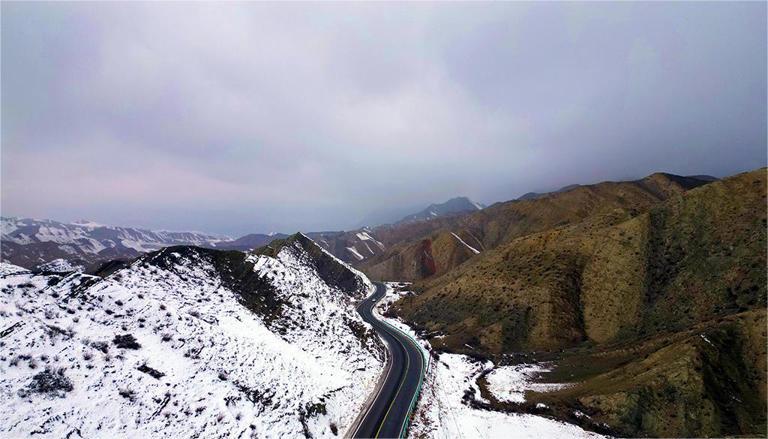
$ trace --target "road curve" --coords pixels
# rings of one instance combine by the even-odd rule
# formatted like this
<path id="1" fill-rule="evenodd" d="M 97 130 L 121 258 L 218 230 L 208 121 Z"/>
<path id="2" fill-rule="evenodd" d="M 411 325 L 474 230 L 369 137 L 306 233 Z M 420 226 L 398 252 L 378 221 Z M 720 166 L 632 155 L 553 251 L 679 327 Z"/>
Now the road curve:
<path id="1" fill-rule="evenodd" d="M 358 312 L 366 322 L 370 323 L 386 345 L 389 353 L 387 367 L 383 374 L 385 378 L 378 388 L 375 396 L 352 433 L 353 438 L 399 438 L 405 436 L 412 411 L 415 405 L 425 372 L 425 361 L 422 351 L 411 337 L 393 326 L 377 318 L 373 312 L 373 308 L 386 292 L 386 287 L 381 283 L 375 283 L 376 291 L 357 306 Z"/>

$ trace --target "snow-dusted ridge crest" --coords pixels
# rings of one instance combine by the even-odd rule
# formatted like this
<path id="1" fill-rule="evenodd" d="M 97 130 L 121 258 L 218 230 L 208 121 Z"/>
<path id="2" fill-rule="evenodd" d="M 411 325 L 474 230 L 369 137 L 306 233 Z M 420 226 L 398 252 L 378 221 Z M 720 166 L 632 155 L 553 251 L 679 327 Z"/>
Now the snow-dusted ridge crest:
<path id="1" fill-rule="evenodd" d="M 363 283 L 365 288 L 363 297 L 366 297 L 371 294 L 375 291 L 375 287 L 373 284 L 365 274 L 340 259 L 321 246 L 302 232 L 299 232 L 300 235 L 309 240 L 320 250 L 325 254 L 343 266 L 357 276 L 358 276 Z M 374 241 L 380 246 L 383 247 L 378 241 Z"/>
<path id="2" fill-rule="evenodd" d="M 268 245 L 254 251 L 255 255 L 275 256 L 286 248 L 297 247 L 310 255 L 310 263 L 314 265 L 319 275 L 326 282 L 352 294 L 354 298 L 361 299 L 372 293 L 375 288 L 365 274 L 355 269 L 345 262 L 341 260 L 303 233 L 299 232 L 287 238 L 274 241 Z"/>
<path id="3" fill-rule="evenodd" d="M 193 247 L 170 247 L 141 257 L 128 264 L 108 268 L 95 277 L 81 273 L 39 274 L 0 262 L 0 412 L 0 436 L 87 437 L 335 437 L 343 435 L 365 401 L 382 368 L 383 352 L 372 332 L 355 311 L 353 305 L 358 292 L 344 291 L 324 280 L 316 268 L 330 264 L 328 257 L 318 263 L 319 253 L 295 239 L 273 255 L 226 252 Z M 363 290 L 371 283 L 363 275 L 354 274 Z"/>

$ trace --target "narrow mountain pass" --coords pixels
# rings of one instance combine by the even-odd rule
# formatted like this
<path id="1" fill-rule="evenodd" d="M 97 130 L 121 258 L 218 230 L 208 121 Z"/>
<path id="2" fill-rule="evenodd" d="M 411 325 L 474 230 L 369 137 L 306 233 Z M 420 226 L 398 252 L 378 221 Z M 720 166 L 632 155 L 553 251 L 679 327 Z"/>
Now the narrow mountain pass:
<path id="1" fill-rule="evenodd" d="M 373 310 L 377 303 L 386 294 L 386 286 L 381 283 L 375 283 L 376 291 L 358 306 L 358 311 L 364 320 L 372 325 L 380 337 L 384 340 L 388 350 L 388 359 L 384 380 L 377 389 L 374 399 L 367 407 L 358 425 L 353 428 L 351 436 L 357 438 L 400 438 L 406 435 L 409 421 L 420 391 L 425 371 L 425 361 L 421 349 L 411 337 L 389 324 L 381 320 L 374 314 Z"/>

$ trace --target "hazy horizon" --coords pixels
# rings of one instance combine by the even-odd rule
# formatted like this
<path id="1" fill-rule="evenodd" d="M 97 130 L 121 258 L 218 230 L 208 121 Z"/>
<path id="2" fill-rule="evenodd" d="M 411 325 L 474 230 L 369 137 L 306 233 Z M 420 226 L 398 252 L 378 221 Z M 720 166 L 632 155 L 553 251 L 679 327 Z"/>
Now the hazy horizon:
<path id="1" fill-rule="evenodd" d="M 527 192 L 547 192 L 566 185 L 641 178 L 655 172 L 722 177 L 766 166 L 766 3 L 566 3 L 402 4 L 2 3 L 2 215 L 71 221 L 84 218 L 105 224 L 174 230 L 196 230 L 236 237 L 248 233 L 351 229 L 375 210 L 395 211 L 465 196 L 485 204 L 513 199 Z"/>
<path id="2" fill-rule="evenodd" d="M 426 208 L 431 204 L 440 204 L 450 199 L 438 200 L 427 204 L 405 207 L 376 210 L 370 212 L 355 224 L 344 228 L 306 229 L 284 230 L 280 229 L 260 230 L 252 230 L 234 234 L 230 233 L 187 228 L 168 229 L 134 224 L 101 223 L 90 218 L 80 217 L 67 219 L 44 217 L 34 217 L 27 215 L 2 215 L 8 217 L 37 220 L 50 220 L 65 223 L 74 224 L 88 222 L 99 224 L 105 226 L 130 227 L 153 230 L 164 230 L 178 232 L 194 232 L 209 233 L 215 235 L 227 236 L 234 239 L 250 234 L 272 234 L 281 233 L 285 234 L 319 232 L 347 231 L 369 226 L 386 225 L 401 219 L 407 215 L 418 212 Z M 513 201 L 529 192 L 545 193 L 556 191 L 566 186 L 554 187 L 520 193 L 507 199 L 491 201 L 484 203 L 486 208 L 495 203 Z M 578 185 L 587 185 L 596 184 L 607 181 L 625 181 L 639 179 L 650 174 L 641 177 L 621 179 L 571 183 Z M 709 176 L 719 178 L 723 178 L 731 175 L 716 176 L 709 174 L 689 174 L 688 176 Z M 365 221 L 370 218 L 391 218 L 391 222 L 383 221 Z M 755 169 L 748 169 L 734 173 L 737 174 L 750 171 Z M 670 173 L 665 171 L 657 171 L 655 172 Z M 451 198 L 463 197 L 461 195 Z"/>

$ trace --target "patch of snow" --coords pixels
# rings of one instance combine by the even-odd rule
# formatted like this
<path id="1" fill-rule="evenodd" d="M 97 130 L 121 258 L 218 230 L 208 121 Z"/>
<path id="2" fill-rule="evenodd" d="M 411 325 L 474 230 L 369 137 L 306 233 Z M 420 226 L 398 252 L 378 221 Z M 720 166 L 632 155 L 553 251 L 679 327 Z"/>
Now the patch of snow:
<path id="1" fill-rule="evenodd" d="M 451 232 L 451 233 L 459 242 L 465 246 L 471 251 L 475 254 L 479 254 L 481 252 L 469 245 L 455 233 Z"/>
<path id="2" fill-rule="evenodd" d="M 29 273 L 29 270 L 9 263 L 0 261 L 0 276 L 4 276 L 23 273 Z"/>
<path id="3" fill-rule="evenodd" d="M 590 416 L 578 410 L 577 410 L 573 412 L 574 415 L 579 418 L 584 418 L 591 419 Z"/>
<path id="4" fill-rule="evenodd" d="M 358 260 L 362 260 L 365 258 L 353 247 L 346 247 L 347 250 Z"/>
<path id="5" fill-rule="evenodd" d="M 4 238 L 7 235 L 9 235 L 18 229 L 18 222 L 16 218 L 10 218 L 2 217 L 0 220 L 0 232 Z"/>
<path id="6" fill-rule="evenodd" d="M 36 266 L 37 270 L 52 272 L 65 272 L 80 271 L 84 271 L 84 267 L 79 265 L 73 264 L 68 261 L 64 259 L 59 258 L 43 264 Z"/>
<path id="7" fill-rule="evenodd" d="M 25 245 L 35 242 L 31 237 L 23 233 L 19 233 L 14 235 L 3 235 L 2 240 L 4 241 L 8 241 L 16 243 L 16 244 Z"/>
<path id="8" fill-rule="evenodd" d="M 525 402 L 525 391 L 530 390 L 541 392 L 552 391 L 566 388 L 570 384 L 550 383 L 536 383 L 535 381 L 539 374 L 550 371 L 550 369 L 540 364 L 521 364 L 517 365 L 497 367 L 486 376 L 489 385 L 489 389 L 498 400 L 510 402 Z"/>
<path id="9" fill-rule="evenodd" d="M 129 239 L 121 239 L 120 244 L 125 247 L 130 248 L 142 253 L 147 252 L 154 250 L 156 250 L 160 247 L 148 246 L 146 242 L 137 241 Z"/>
<path id="10" fill-rule="evenodd" d="M 360 292 L 359 298 L 365 298 L 371 294 L 375 291 L 375 287 L 365 274 L 335 256 L 326 249 L 320 246 L 315 243 L 320 250 L 339 264 L 343 266 L 356 275 L 360 279 L 364 286 L 363 291 Z M 310 241 L 314 242 L 311 238 L 307 237 L 304 233 L 299 232 L 303 237 Z"/>
<path id="11" fill-rule="evenodd" d="M 380 250 L 384 250 L 385 246 L 380 242 L 372 237 L 367 231 L 363 231 L 365 232 L 360 232 L 356 233 L 357 238 L 361 240 L 362 241 L 372 241 Z"/>
<path id="12" fill-rule="evenodd" d="M 456 354 L 440 354 L 438 360 L 433 362 L 433 367 L 425 384 L 422 397 L 410 431 L 410 437 L 439 437 L 508 438 L 599 438 L 604 436 L 581 429 L 577 426 L 530 414 L 513 414 L 472 408 L 464 398 L 466 391 L 478 392 L 474 384 L 487 365 L 473 361 L 467 356 Z"/>

